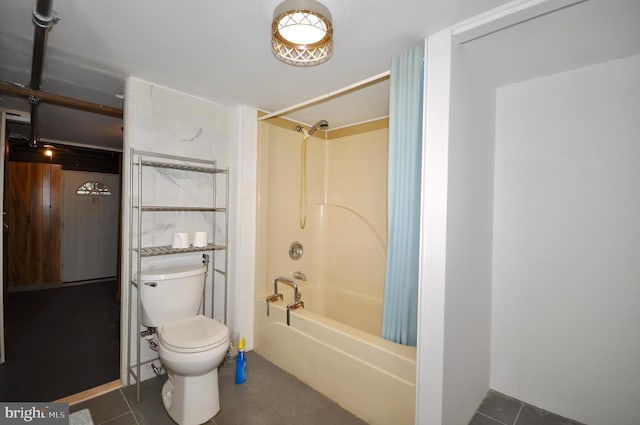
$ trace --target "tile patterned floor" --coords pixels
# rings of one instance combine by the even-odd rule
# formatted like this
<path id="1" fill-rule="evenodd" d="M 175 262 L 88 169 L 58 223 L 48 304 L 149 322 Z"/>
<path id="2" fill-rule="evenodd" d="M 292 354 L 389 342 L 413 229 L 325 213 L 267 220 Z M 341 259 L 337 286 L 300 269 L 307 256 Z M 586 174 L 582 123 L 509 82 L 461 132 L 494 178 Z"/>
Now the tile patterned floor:
<path id="1" fill-rule="evenodd" d="M 584 425 L 578 422 L 555 414 L 512 398 L 495 391 L 489 391 L 477 411 L 469 425 Z"/>
<path id="2" fill-rule="evenodd" d="M 235 365 L 234 361 L 226 361 L 219 370 L 219 382 L 221 410 L 208 424 L 219 425 L 291 425 L 295 424 L 314 425 L 364 425 L 365 423 L 332 401 L 289 374 L 253 352 L 247 352 L 248 371 L 246 384 L 236 385 L 234 381 Z M 166 413 L 161 401 L 160 392 L 167 377 L 161 376 L 144 382 L 141 386 L 141 403 L 136 403 L 135 386 L 130 386 L 72 406 L 69 411 L 74 412 L 84 409 L 89 409 L 94 425 L 176 425 Z"/>
<path id="3" fill-rule="evenodd" d="M 247 382 L 241 386 L 234 383 L 235 365 L 234 361 L 227 361 L 219 368 L 219 383 L 221 411 L 206 424 L 217 425 L 366 425 L 364 422 L 294 377 L 253 352 L 247 352 L 248 367 Z M 141 386 L 141 402 L 136 402 L 135 386 L 120 389 L 72 406 L 69 411 L 74 412 L 89 408 L 94 425 L 175 425 L 162 406 L 160 392 L 167 377 L 161 376 L 144 382 Z M 489 391 L 469 425 L 584 425 L 577 422 L 554 414 L 494 391 Z"/>

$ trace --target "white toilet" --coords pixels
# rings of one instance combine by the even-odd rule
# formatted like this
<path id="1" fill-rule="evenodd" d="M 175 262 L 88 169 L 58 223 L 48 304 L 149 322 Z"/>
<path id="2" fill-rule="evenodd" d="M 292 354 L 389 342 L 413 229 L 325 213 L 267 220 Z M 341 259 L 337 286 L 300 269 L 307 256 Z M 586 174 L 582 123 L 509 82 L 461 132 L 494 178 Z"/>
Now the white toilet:
<path id="1" fill-rule="evenodd" d="M 199 425 L 211 419 L 220 409 L 218 385 L 218 367 L 226 355 L 229 344 L 229 331 L 225 325 L 217 321 L 198 314 L 202 303 L 205 281 L 206 265 L 154 268 L 141 273 L 140 297 L 142 308 L 141 322 L 148 327 L 156 327 L 159 341 L 159 356 L 168 374 L 169 379 L 162 388 L 162 401 L 171 418 L 180 425 Z"/>

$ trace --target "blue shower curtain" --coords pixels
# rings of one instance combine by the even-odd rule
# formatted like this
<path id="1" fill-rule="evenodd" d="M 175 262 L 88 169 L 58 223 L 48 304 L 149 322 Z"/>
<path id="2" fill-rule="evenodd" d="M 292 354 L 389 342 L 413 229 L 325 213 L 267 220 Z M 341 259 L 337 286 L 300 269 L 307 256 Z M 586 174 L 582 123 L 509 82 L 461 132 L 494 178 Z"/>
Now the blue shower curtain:
<path id="1" fill-rule="evenodd" d="M 388 240 L 382 328 L 382 337 L 393 342 L 415 346 L 417 334 L 417 307 L 421 180 L 422 124 L 424 52 L 422 48 L 417 47 L 391 60 L 388 165 Z"/>

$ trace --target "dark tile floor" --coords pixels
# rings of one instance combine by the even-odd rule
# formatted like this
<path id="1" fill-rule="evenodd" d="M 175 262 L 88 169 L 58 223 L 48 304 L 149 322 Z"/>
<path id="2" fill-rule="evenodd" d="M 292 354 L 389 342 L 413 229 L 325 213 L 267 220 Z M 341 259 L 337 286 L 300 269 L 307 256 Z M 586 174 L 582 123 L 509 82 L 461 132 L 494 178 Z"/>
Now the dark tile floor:
<path id="1" fill-rule="evenodd" d="M 246 384 L 235 385 L 235 362 L 226 360 L 219 369 L 219 383 L 221 411 L 206 424 L 219 425 L 366 425 L 364 422 L 293 376 L 274 365 L 254 352 L 247 352 L 248 369 Z M 160 393 L 167 376 L 161 376 L 143 382 L 141 386 L 141 402 L 136 402 L 136 385 L 113 391 L 96 398 L 71 406 L 70 412 L 89 409 L 94 425 L 175 425 L 163 408 Z M 469 425 L 583 425 L 578 422 L 557 415 L 494 391 L 489 391 Z"/>
<path id="2" fill-rule="evenodd" d="M 489 391 L 477 411 L 469 425 L 584 425 L 578 422 L 555 414 L 507 396 L 495 391 Z"/>
<path id="3" fill-rule="evenodd" d="M 77 393 L 117 379 L 119 375 L 120 359 L 120 303 L 117 297 L 118 282 L 115 280 L 34 291 L 10 292 L 6 294 L 5 313 L 6 362 L 0 365 L 0 401 L 51 401 Z"/>
<path id="4" fill-rule="evenodd" d="M 295 424 L 314 425 L 364 425 L 365 423 L 332 401 L 289 374 L 253 352 L 247 352 L 247 380 L 245 384 L 235 385 L 235 361 L 226 361 L 219 369 L 219 383 L 221 410 L 208 424 L 221 425 L 291 425 Z M 161 376 L 141 383 L 141 401 L 136 403 L 136 389 L 133 385 L 72 406 L 69 411 L 74 412 L 84 409 L 89 409 L 94 425 L 174 425 L 163 407 L 160 393 L 167 376 Z"/>

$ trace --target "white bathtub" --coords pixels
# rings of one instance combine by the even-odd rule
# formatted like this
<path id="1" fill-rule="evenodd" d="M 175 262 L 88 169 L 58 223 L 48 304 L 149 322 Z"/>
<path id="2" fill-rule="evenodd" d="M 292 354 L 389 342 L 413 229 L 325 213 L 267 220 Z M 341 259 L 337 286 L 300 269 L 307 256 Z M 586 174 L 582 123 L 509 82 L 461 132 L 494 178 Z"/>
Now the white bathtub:
<path id="1" fill-rule="evenodd" d="M 348 311 L 339 313 L 335 307 L 339 302 L 332 293 L 318 293 L 318 287 L 311 291 L 306 286 L 301 296 L 307 308 L 291 311 L 289 327 L 286 322 L 286 303 L 291 301 L 285 292 L 285 302 L 270 303 L 270 314 L 268 318 L 265 297 L 256 298 L 256 313 L 255 348 L 256 352 L 324 394 L 369 424 L 394 425 L 414 424 L 416 354 L 415 348 L 392 343 L 372 334 L 337 321 L 312 311 L 330 311 L 333 317 L 350 317 L 354 323 L 366 324 L 368 314 L 358 314 L 359 306 L 343 302 Z M 379 317 L 376 325 L 379 333 Z"/>
<path id="2" fill-rule="evenodd" d="M 377 297 L 367 296 L 344 288 L 344 287 L 325 284 L 316 284 L 303 283 L 299 284 L 305 306 L 305 310 L 310 311 L 373 335 L 381 335 L 382 309 L 382 293 Z M 288 290 L 285 286 L 284 291 Z"/>

